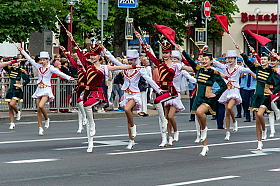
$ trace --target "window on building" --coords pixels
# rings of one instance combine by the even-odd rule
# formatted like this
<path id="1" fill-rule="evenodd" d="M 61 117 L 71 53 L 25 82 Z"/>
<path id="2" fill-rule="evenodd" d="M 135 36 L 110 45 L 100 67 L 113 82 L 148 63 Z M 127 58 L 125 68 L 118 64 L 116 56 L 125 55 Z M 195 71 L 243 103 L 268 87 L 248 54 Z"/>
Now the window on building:
<path id="1" fill-rule="evenodd" d="M 273 4 L 275 3 L 276 5 L 277 1 L 278 0 L 249 0 L 249 3 L 253 4 L 254 3 L 267 3 L 270 4 L 268 3 Z"/>

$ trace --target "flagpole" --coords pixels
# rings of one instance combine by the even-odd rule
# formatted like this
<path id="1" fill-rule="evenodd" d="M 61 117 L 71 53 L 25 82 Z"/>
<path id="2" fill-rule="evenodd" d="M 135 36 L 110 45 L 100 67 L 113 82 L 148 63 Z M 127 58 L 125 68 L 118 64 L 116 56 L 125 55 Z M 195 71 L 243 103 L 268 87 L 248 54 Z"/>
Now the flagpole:
<path id="1" fill-rule="evenodd" d="M 235 45 L 236 43 L 232 37 L 231 34 L 228 34 L 229 36 L 232 40 Z"/>

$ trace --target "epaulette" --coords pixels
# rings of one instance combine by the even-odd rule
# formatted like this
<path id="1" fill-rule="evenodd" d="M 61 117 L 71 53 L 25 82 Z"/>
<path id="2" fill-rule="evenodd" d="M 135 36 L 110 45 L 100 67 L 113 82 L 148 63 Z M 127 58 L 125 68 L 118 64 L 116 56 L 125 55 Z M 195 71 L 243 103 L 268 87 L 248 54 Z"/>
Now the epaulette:
<path id="1" fill-rule="evenodd" d="M 20 68 L 21 72 L 26 73 L 26 70 L 22 69 L 21 70 Z"/>
<path id="2" fill-rule="evenodd" d="M 277 70 L 273 68 L 271 68 L 273 72 L 277 73 Z"/>
<path id="3" fill-rule="evenodd" d="M 11 69 L 11 66 L 10 65 L 6 66 L 9 68 L 7 69 Z"/>
<path id="4" fill-rule="evenodd" d="M 255 64 L 255 67 L 259 67 L 259 65 Z"/>
<path id="5" fill-rule="evenodd" d="M 196 70 L 200 70 L 201 68 L 198 64 L 196 67 Z"/>
<path id="6" fill-rule="evenodd" d="M 214 70 L 214 74 L 216 74 L 221 75 L 219 71 Z"/>

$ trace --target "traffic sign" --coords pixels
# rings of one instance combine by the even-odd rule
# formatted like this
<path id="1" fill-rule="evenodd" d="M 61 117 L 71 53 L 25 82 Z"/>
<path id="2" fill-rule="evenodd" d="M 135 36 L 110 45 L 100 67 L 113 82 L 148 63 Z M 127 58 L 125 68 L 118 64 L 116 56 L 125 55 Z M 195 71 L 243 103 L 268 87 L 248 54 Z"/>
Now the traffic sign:
<path id="1" fill-rule="evenodd" d="M 204 14 L 206 18 L 210 17 L 211 10 L 211 6 L 209 1 L 207 1 L 204 3 L 203 12 L 204 10 Z"/>
<path id="2" fill-rule="evenodd" d="M 118 7 L 121 8 L 137 8 L 138 6 L 138 0 L 118 0 Z"/>
<path id="3" fill-rule="evenodd" d="M 206 29 L 204 28 L 195 28 L 195 43 L 198 45 L 206 45 Z"/>
<path id="4" fill-rule="evenodd" d="M 100 20 L 102 19 L 102 15 L 103 16 L 103 20 L 107 20 L 108 18 L 108 8 L 109 0 L 98 0 L 98 8 L 97 19 Z"/>
<path id="5" fill-rule="evenodd" d="M 129 40 L 133 40 L 133 32 L 134 34 L 132 25 L 133 23 L 133 18 L 126 18 L 126 24 L 125 35 L 125 39 Z"/>

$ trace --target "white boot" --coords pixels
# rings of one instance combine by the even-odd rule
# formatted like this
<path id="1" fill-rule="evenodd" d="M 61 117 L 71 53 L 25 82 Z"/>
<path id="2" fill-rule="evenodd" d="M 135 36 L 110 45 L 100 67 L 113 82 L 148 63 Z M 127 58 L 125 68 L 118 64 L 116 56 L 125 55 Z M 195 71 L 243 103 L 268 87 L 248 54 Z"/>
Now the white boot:
<path id="1" fill-rule="evenodd" d="M 79 109 L 78 114 L 78 124 L 79 122 L 77 133 L 82 133 L 83 131 L 83 121 L 81 112 Z"/>
<path id="2" fill-rule="evenodd" d="M 21 112 L 19 110 L 18 113 L 16 115 L 16 121 L 19 121 L 21 118 Z"/>
<path id="3" fill-rule="evenodd" d="M 274 122 L 275 124 L 274 112 L 272 112 L 269 114 L 269 118 L 270 130 L 270 136 L 268 137 L 272 137 L 270 138 L 274 137 L 275 131 Z"/>
<path id="4" fill-rule="evenodd" d="M 84 126 L 87 125 L 88 122 L 85 111 L 83 104 L 83 101 L 82 101 L 77 104 L 78 108 L 82 115 L 82 121 Z"/>
<path id="5" fill-rule="evenodd" d="M 161 132 L 162 141 L 160 145 L 158 146 L 161 147 L 166 147 L 167 145 L 167 137 L 166 132 L 162 133 Z"/>
<path id="6" fill-rule="evenodd" d="M 93 138 L 94 137 L 90 136 L 90 126 L 91 125 L 87 124 L 87 133 L 88 143 L 88 147 L 87 152 L 90 153 L 93 151 L 93 145 L 94 147 L 93 142 Z"/>
<path id="7" fill-rule="evenodd" d="M 265 131 L 262 130 L 262 140 L 268 139 L 267 138 L 267 129 L 263 130 Z"/>
<path id="8" fill-rule="evenodd" d="M 133 127 L 130 127 L 132 138 L 135 138 L 137 134 L 136 126 L 135 123 Z"/>
<path id="9" fill-rule="evenodd" d="M 175 132 L 174 133 L 174 138 L 173 142 L 177 142 L 179 139 L 179 131 Z"/>
<path id="10" fill-rule="evenodd" d="M 262 150 L 263 145 L 262 142 L 263 141 L 258 141 L 258 145 L 257 150 Z"/>
<path id="11" fill-rule="evenodd" d="M 129 140 L 129 143 L 127 147 L 125 148 L 129 150 L 133 149 L 133 147 L 135 144 L 134 140 Z"/>
<path id="12" fill-rule="evenodd" d="M 159 104 L 154 104 L 157 111 L 162 122 L 161 121 L 162 132 L 166 132 L 167 130 L 167 124 L 168 122 L 166 118 L 165 117 L 162 105 L 161 103 L 157 103 Z"/>
<path id="13" fill-rule="evenodd" d="M 44 135 L 43 131 L 44 133 L 44 131 L 42 127 L 39 127 L 39 135 Z"/>
<path id="14" fill-rule="evenodd" d="M 204 130 L 201 130 L 201 141 L 203 142 L 207 137 L 207 129 L 208 131 L 207 125 Z"/>
<path id="15" fill-rule="evenodd" d="M 11 121 L 10 125 L 9 130 L 13 130 L 15 127 L 15 123 L 12 123 Z"/>
<path id="16" fill-rule="evenodd" d="M 237 132 L 238 130 L 238 122 L 236 120 L 233 124 L 233 132 Z"/>
<path id="17" fill-rule="evenodd" d="M 88 106 L 89 107 L 84 107 L 87 118 L 89 122 L 89 133 L 91 137 L 95 135 L 96 134 L 95 123 L 93 119 L 92 107 Z"/>
<path id="18" fill-rule="evenodd" d="M 197 119 L 197 117 L 195 114 L 195 123 L 197 135 L 196 141 L 195 139 L 194 143 L 200 143 L 201 139 L 200 134 L 200 125 Z"/>
<path id="19" fill-rule="evenodd" d="M 49 128 L 50 121 L 49 117 L 46 121 L 45 119 L 45 124 L 44 128 L 47 129 Z"/>
<path id="20" fill-rule="evenodd" d="M 280 118 L 280 114 L 279 110 L 276 105 L 275 102 L 272 101 L 271 103 L 271 107 L 274 112 L 275 112 L 276 120 L 278 121 Z"/>
<path id="21" fill-rule="evenodd" d="M 169 146 L 173 146 L 173 138 L 169 136 L 169 140 L 168 144 Z"/>
<path id="22" fill-rule="evenodd" d="M 230 132 L 228 131 L 227 130 L 226 135 L 224 140 L 226 140 L 226 141 L 230 139 Z"/>
<path id="23" fill-rule="evenodd" d="M 208 146 L 203 146 L 201 153 L 200 152 L 199 156 L 207 156 L 207 154 L 209 150 Z"/>

